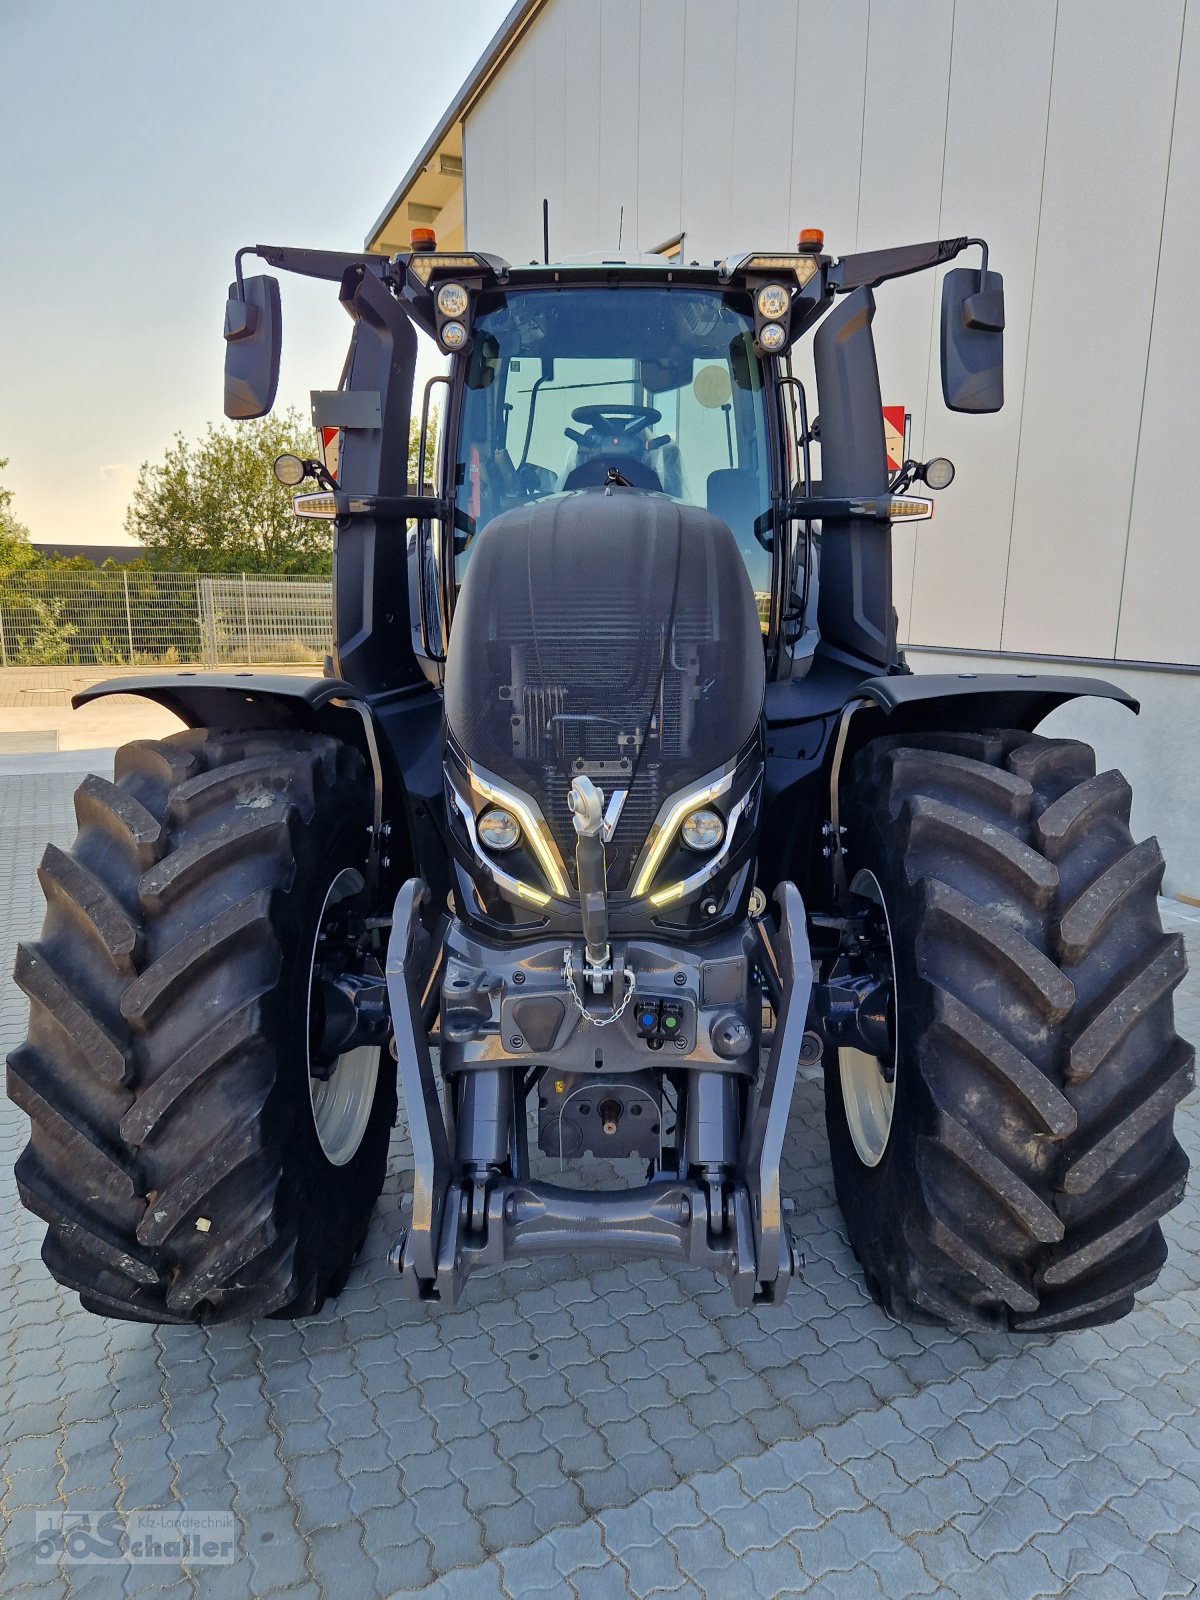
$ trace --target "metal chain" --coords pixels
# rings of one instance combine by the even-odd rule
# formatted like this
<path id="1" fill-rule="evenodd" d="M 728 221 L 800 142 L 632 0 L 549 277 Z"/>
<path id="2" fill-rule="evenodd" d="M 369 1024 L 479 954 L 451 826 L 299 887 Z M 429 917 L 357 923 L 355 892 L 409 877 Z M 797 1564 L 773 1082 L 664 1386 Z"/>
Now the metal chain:
<path id="1" fill-rule="evenodd" d="M 630 968 L 623 969 L 627 986 L 625 994 L 619 1006 L 614 1009 L 608 1018 L 598 1019 L 588 1011 L 576 988 L 573 975 L 571 956 L 571 951 L 568 946 L 564 952 L 564 977 L 568 991 L 583 1019 L 595 1027 L 605 1027 L 619 1020 L 627 1008 L 634 994 L 635 982 L 635 974 Z"/>

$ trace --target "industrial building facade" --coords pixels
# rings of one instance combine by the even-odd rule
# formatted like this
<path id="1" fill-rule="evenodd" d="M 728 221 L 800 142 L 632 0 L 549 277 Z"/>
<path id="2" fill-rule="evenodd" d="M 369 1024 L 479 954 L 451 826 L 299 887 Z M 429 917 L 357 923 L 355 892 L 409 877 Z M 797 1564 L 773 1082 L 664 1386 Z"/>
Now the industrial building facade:
<path id="1" fill-rule="evenodd" d="M 657 250 L 695 261 L 790 246 L 801 226 L 823 227 L 830 254 L 967 233 L 984 234 L 1006 286 L 1006 409 L 988 418 L 951 415 L 940 402 L 937 353 L 938 285 L 929 273 L 883 287 L 875 327 L 885 404 L 910 413 L 913 454 L 951 456 L 959 471 L 931 522 L 896 532 L 896 606 L 913 666 L 951 670 L 1059 670 L 1063 660 L 1105 670 L 1144 702 L 1140 724 L 1109 705 L 1063 708 L 1047 729 L 1093 739 L 1103 763 L 1124 765 L 1139 795 L 1135 826 L 1158 833 L 1169 859 L 1168 890 L 1200 897 L 1200 846 L 1191 816 L 1200 757 L 1200 527 L 1193 395 L 1200 371 L 1200 312 L 1192 282 L 1200 256 L 1200 9 L 1177 0 L 1136 7 L 1114 0 L 738 0 L 523 0 L 510 14 L 367 237 L 372 249 L 404 249 L 411 225 L 434 226 L 443 247 L 470 245 L 519 262 L 542 256 L 543 198 L 549 202 L 551 256 Z"/>

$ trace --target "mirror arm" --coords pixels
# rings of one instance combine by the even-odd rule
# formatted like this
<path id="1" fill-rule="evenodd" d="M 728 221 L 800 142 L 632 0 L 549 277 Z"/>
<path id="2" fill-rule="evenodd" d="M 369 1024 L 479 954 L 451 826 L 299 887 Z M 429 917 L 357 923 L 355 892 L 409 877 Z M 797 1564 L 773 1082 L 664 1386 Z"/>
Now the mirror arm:
<path id="1" fill-rule="evenodd" d="M 961 237 L 855 254 L 842 257 L 827 269 L 827 279 L 830 287 L 836 294 L 844 294 L 858 287 L 874 287 L 885 281 L 948 263 L 970 246 L 979 245 L 983 253 L 983 272 L 987 270 L 988 249 L 984 239 Z"/>
<path id="2" fill-rule="evenodd" d="M 385 281 L 392 283 L 389 256 L 362 251 L 357 253 L 295 247 L 258 244 L 241 248 L 235 256 L 235 269 L 239 284 L 241 280 L 241 258 L 248 254 L 256 255 L 270 266 L 299 275 L 337 282 L 341 280 L 349 267 L 365 266 Z"/>
<path id="3" fill-rule="evenodd" d="M 245 255 L 256 253 L 255 248 L 247 246 L 238 250 L 235 255 L 235 281 L 238 300 L 244 301 L 245 296 L 242 260 Z"/>

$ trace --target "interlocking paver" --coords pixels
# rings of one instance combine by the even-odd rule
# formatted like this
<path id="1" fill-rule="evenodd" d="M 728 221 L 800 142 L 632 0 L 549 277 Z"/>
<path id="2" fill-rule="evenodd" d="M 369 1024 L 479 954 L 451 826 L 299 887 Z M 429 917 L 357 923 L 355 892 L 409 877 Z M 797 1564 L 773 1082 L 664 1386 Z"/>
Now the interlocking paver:
<path id="1" fill-rule="evenodd" d="M 763 1495 L 758 1503 L 763 1507 L 775 1538 L 793 1540 L 802 1533 L 816 1530 L 825 1520 L 823 1514 L 817 1511 L 807 1490 L 799 1484 L 787 1490 Z"/>
<path id="2" fill-rule="evenodd" d="M 470 1569 L 458 1568 L 445 1573 L 439 1584 L 441 1600 L 508 1600 L 503 1591 L 500 1571 L 495 1562 L 488 1561 Z"/>
<path id="3" fill-rule="evenodd" d="M 479 1521 L 485 1548 L 498 1551 L 532 1542 L 545 1530 L 545 1524 L 554 1520 L 547 1509 L 543 1510 L 527 1499 L 519 1497 L 507 1504 L 474 1504 L 468 1496 L 468 1504 Z"/>
<path id="4" fill-rule="evenodd" d="M 570 1588 L 577 1600 L 631 1600 L 631 1593 L 627 1585 L 624 1571 L 615 1561 L 602 1568 L 583 1569 L 571 1578 Z"/>
<path id="5" fill-rule="evenodd" d="M 687 1573 L 702 1591 L 723 1594 L 734 1592 L 741 1564 L 726 1546 L 720 1530 L 712 1522 L 704 1522 L 699 1525 L 678 1527 L 668 1537 L 681 1570 Z"/>
<path id="6" fill-rule="evenodd" d="M 899 1537 L 908 1541 L 918 1532 L 932 1533 L 950 1522 L 980 1508 L 980 1504 L 966 1480 L 957 1472 L 949 1472 L 941 1477 L 924 1479 L 919 1485 L 905 1485 L 896 1491 L 881 1493 L 875 1502 Z"/>
<path id="7" fill-rule="evenodd" d="M 981 1510 L 958 1515 L 955 1519 L 973 1552 L 988 1563 L 999 1556 L 1020 1553 L 1038 1536 L 1053 1533 L 1061 1526 L 1061 1519 L 1036 1492 L 1014 1480 L 1004 1493 Z"/>
<path id="8" fill-rule="evenodd" d="M 670 1592 L 681 1587 L 684 1581 L 673 1547 L 665 1540 L 660 1540 L 652 1547 L 616 1545 L 610 1538 L 609 1547 L 628 1573 L 630 1586 L 637 1595 L 648 1595 L 655 1592 Z"/>
<path id="9" fill-rule="evenodd" d="M 555 1549 L 548 1539 L 540 1539 L 526 1546 L 511 1548 L 501 1553 L 498 1558 L 506 1591 L 513 1597 L 542 1592 L 550 1593 L 561 1592 L 562 1580 L 555 1558 Z"/>
<path id="10" fill-rule="evenodd" d="M 878 1577 L 869 1567 L 859 1566 L 850 1571 L 826 1573 L 812 1593 L 819 1594 L 821 1600 L 884 1600 L 895 1592 L 890 1589 L 881 1588 Z"/>

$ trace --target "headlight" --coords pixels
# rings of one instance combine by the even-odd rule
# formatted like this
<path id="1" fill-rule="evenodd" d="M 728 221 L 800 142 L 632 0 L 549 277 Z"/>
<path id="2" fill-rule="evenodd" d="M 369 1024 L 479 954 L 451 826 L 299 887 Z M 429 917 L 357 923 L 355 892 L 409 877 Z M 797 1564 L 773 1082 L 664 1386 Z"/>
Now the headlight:
<path id="1" fill-rule="evenodd" d="M 437 308 L 441 315 L 448 318 L 462 318 L 468 309 L 468 293 L 463 286 L 455 282 L 446 282 L 437 291 L 436 300 Z"/>
<path id="2" fill-rule="evenodd" d="M 482 845 L 491 850 L 506 851 L 517 845 L 522 834 L 517 818 L 504 807 L 490 807 L 481 814 L 476 823 L 477 835 Z"/>
<path id="3" fill-rule="evenodd" d="M 776 322 L 769 322 L 762 325 L 759 332 L 759 342 L 762 349 L 770 354 L 780 351 L 786 342 L 786 333 L 781 323 Z"/>
<path id="4" fill-rule="evenodd" d="M 759 314 L 764 320 L 773 321 L 781 320 L 786 314 L 789 302 L 788 290 L 781 284 L 768 284 L 759 289 L 757 296 L 757 307 Z"/>
<path id="5" fill-rule="evenodd" d="M 708 808 L 701 808 L 689 814 L 684 820 L 681 827 L 681 840 L 689 849 L 699 852 L 709 852 L 721 845 L 725 832 L 725 823 L 720 813 Z"/>
<path id="6" fill-rule="evenodd" d="M 934 458 L 924 464 L 919 475 L 928 487 L 936 491 L 943 490 L 949 486 L 955 477 L 955 466 L 948 458 Z"/>
<path id="7" fill-rule="evenodd" d="M 439 331 L 439 339 L 443 347 L 448 351 L 457 351 L 464 346 L 467 336 L 465 325 L 461 321 L 453 320 L 444 323 Z"/>

